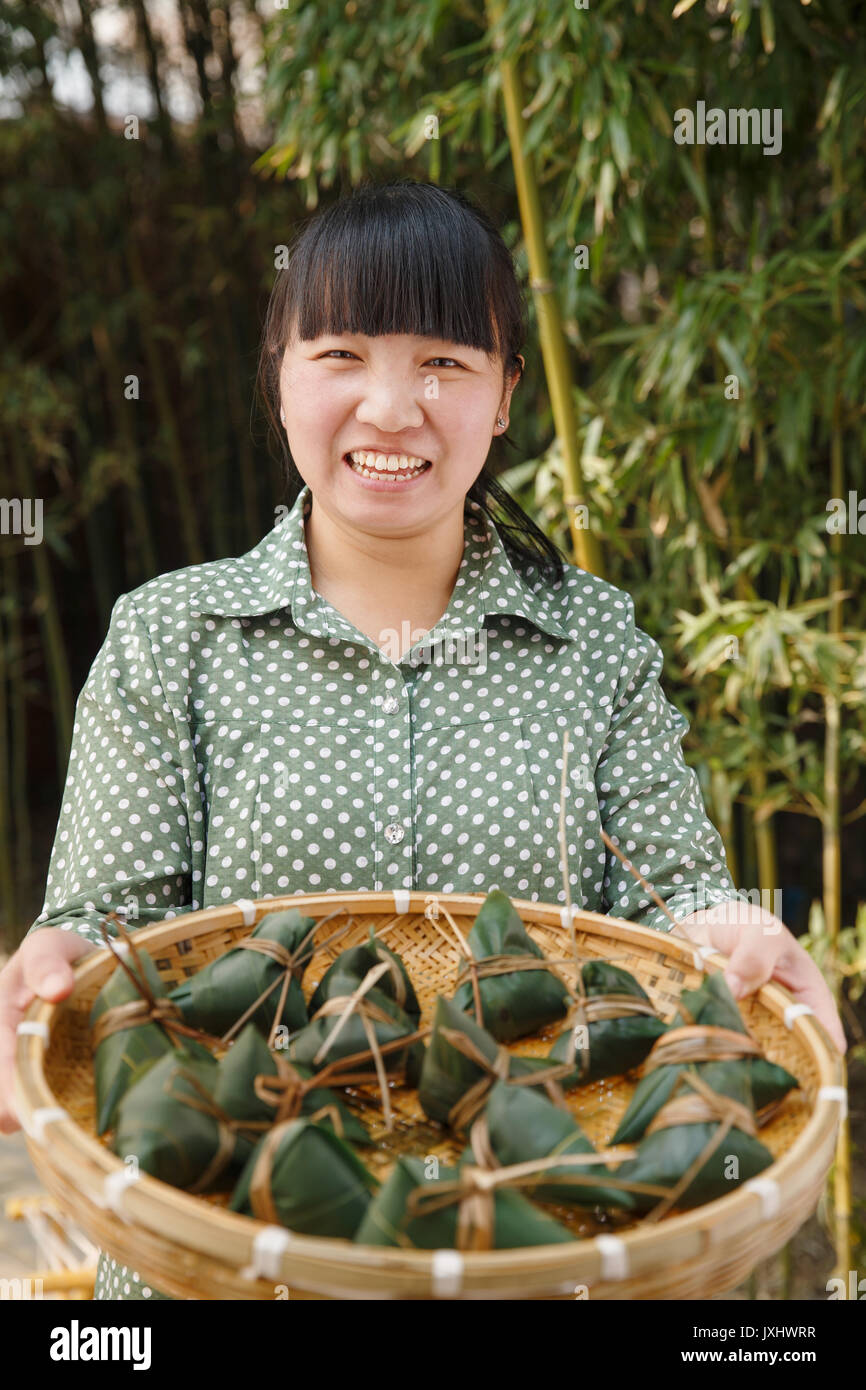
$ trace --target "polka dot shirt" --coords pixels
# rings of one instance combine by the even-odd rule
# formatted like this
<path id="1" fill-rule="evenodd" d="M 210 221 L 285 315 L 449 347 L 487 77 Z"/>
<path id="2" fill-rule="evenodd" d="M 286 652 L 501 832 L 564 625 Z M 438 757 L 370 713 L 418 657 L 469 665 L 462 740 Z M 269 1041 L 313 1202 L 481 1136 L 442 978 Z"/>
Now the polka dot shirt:
<path id="1" fill-rule="evenodd" d="M 689 723 L 661 691 L 661 647 L 635 625 L 634 602 L 626 592 L 573 565 L 553 588 L 531 567 L 517 570 L 508 559 L 500 535 L 473 500 L 466 502 L 464 555 L 447 611 L 429 633 L 383 633 L 379 647 L 313 589 L 304 535 L 311 491 L 305 486 L 287 515 L 248 554 L 159 575 L 116 601 L 107 635 L 78 698 L 69 768 L 41 913 L 29 930 L 60 926 L 103 944 L 97 925 L 107 910 L 124 907 L 134 927 L 226 902 L 314 891 L 425 890 L 435 893 L 504 891 L 514 898 L 566 904 L 558 838 L 564 731 L 568 730 L 566 833 L 570 896 L 579 906 L 666 931 L 671 922 L 598 836 L 601 824 L 678 919 L 736 896 L 719 834 L 707 817 L 696 774 L 683 760 L 681 742 Z M 129 1269 L 101 1258 L 95 1297 L 156 1297 Z"/>

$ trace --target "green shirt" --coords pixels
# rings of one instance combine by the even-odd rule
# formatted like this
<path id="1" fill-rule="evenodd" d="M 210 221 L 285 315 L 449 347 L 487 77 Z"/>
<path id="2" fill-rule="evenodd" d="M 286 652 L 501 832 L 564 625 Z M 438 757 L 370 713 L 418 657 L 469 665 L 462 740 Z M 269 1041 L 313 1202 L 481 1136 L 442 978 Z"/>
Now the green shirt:
<path id="1" fill-rule="evenodd" d="M 719 834 L 707 817 L 696 774 L 682 759 L 681 741 L 689 725 L 660 689 L 660 645 L 635 626 L 633 600 L 626 592 L 572 565 L 554 588 L 540 581 L 537 568 L 514 569 L 497 532 L 474 501 L 466 507 L 464 555 L 447 611 L 401 658 L 403 635 L 385 653 L 312 588 L 303 524 L 311 493 L 305 486 L 288 514 L 248 554 L 161 574 L 116 601 L 108 633 L 78 698 L 69 768 L 41 913 L 31 928 L 62 927 L 103 945 L 97 925 L 106 910 L 125 907 L 134 927 L 226 902 L 314 891 L 394 891 L 397 911 L 406 891 L 485 893 L 496 886 L 517 899 L 566 904 L 558 844 L 563 733 L 570 730 L 565 818 L 572 903 L 666 931 L 671 921 L 599 838 L 599 823 L 655 889 L 676 919 L 736 896 Z M 108 1286 L 102 1261 L 97 1296 L 139 1296 L 127 1271 Z"/>

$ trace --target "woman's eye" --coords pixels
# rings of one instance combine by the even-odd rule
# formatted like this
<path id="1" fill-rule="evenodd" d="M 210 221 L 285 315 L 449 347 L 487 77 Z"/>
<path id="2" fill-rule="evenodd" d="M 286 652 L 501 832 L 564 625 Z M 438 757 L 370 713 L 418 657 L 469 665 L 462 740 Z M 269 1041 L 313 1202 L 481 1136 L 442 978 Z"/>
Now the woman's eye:
<path id="1" fill-rule="evenodd" d="M 332 349 L 321 355 L 324 358 L 336 355 L 348 357 L 354 357 L 355 355 L 347 350 L 339 349 Z M 433 363 L 443 363 L 455 367 L 461 366 L 456 360 L 448 357 L 437 357 L 429 360 Z"/>

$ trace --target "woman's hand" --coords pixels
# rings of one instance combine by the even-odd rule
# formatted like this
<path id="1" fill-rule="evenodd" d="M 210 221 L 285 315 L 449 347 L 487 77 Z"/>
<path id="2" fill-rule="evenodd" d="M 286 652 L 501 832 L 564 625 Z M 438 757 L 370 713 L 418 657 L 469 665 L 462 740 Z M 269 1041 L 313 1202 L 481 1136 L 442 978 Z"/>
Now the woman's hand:
<path id="1" fill-rule="evenodd" d="M 831 990 L 816 964 L 780 919 L 765 909 L 738 899 L 733 899 L 712 908 L 701 910 L 680 921 L 674 931 L 697 943 L 711 946 L 730 959 L 724 976 L 736 999 L 751 994 L 769 980 L 776 980 L 791 992 L 796 1001 L 809 1005 L 843 1056 L 847 1048 L 843 1027 Z"/>
<path id="2" fill-rule="evenodd" d="M 75 932 L 45 927 L 29 935 L 0 972 L 0 1133 L 9 1134 L 21 1128 L 14 1102 L 14 1071 L 18 1024 L 35 997 L 54 1003 L 66 998 L 72 991 L 74 980 L 72 963 L 84 955 L 99 948 Z"/>

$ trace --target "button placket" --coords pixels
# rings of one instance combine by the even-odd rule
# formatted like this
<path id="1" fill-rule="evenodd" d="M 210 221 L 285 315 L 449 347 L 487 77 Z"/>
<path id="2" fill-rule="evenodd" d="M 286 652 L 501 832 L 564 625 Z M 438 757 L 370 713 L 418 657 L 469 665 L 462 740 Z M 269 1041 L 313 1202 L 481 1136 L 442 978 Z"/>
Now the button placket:
<path id="1" fill-rule="evenodd" d="M 412 832 L 411 714 L 408 696 L 399 668 L 392 662 L 383 662 L 374 668 L 374 795 L 377 842 L 375 849 L 376 892 L 398 887 L 411 889 L 414 885 L 414 836 Z"/>

